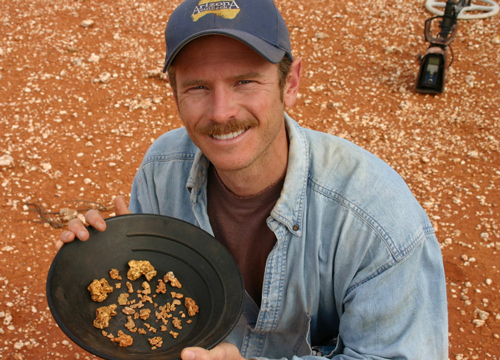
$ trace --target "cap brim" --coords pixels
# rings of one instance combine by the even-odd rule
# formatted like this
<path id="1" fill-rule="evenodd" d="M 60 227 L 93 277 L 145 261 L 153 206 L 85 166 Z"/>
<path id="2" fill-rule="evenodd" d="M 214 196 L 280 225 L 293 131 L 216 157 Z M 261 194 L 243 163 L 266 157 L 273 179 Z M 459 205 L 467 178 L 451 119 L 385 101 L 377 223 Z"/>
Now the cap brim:
<path id="1" fill-rule="evenodd" d="M 222 35 L 231 37 L 242 42 L 251 48 L 269 62 L 274 63 L 279 63 L 285 55 L 289 56 L 292 61 L 291 54 L 287 54 L 285 50 L 278 48 L 255 36 L 243 31 L 231 29 L 213 29 L 199 32 L 186 39 L 173 50 L 167 54 L 163 71 L 166 72 L 176 56 L 186 44 L 198 38 L 209 35 Z"/>

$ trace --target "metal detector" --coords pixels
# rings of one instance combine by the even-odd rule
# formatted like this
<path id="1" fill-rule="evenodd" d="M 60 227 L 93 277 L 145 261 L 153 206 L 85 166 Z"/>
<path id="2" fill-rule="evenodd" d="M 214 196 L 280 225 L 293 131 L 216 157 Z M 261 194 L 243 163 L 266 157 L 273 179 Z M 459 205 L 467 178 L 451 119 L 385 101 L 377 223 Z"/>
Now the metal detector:
<path id="1" fill-rule="evenodd" d="M 460 13 L 463 8 L 471 5 L 471 0 L 447 0 L 443 16 L 435 16 L 425 21 L 425 40 L 431 44 L 424 54 L 420 59 L 420 68 L 417 79 L 416 90 L 422 93 L 438 94 L 443 92 L 445 83 L 447 67 L 451 66 L 452 59 L 448 66 L 448 48 L 455 38 L 458 25 L 457 20 Z M 436 37 L 432 33 L 432 26 L 434 21 L 439 19 L 439 33 Z"/>

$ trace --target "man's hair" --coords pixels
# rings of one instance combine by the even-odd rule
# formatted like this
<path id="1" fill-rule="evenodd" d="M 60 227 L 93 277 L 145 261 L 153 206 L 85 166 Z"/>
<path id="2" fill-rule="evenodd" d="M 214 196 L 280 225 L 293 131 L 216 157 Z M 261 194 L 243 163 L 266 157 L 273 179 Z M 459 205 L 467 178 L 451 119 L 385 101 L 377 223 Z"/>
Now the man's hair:
<path id="1" fill-rule="evenodd" d="M 288 75 L 289 75 L 292 62 L 290 58 L 286 54 L 278 64 L 278 74 L 280 93 L 280 98 L 283 102 L 284 94 L 284 89 Z M 168 69 L 168 77 L 171 87 L 176 95 L 177 90 L 177 86 L 175 74 L 175 59 Z"/>

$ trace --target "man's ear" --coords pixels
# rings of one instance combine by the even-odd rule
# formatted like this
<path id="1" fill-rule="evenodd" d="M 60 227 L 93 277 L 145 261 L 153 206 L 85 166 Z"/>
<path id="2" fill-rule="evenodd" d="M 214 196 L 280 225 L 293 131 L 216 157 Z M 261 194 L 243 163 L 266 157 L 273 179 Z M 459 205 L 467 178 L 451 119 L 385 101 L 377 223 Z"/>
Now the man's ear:
<path id="1" fill-rule="evenodd" d="M 302 60 L 300 58 L 296 58 L 292 63 L 290 67 L 290 71 L 287 77 L 284 92 L 284 103 L 286 107 L 291 107 L 295 104 L 297 97 L 299 87 L 300 83 L 302 64 Z"/>
<path id="2" fill-rule="evenodd" d="M 179 111 L 178 100 L 175 86 L 173 86 L 172 82 L 168 76 L 168 82 L 169 80 L 170 87 L 172 91 L 174 102 L 178 113 L 179 115 Z"/>

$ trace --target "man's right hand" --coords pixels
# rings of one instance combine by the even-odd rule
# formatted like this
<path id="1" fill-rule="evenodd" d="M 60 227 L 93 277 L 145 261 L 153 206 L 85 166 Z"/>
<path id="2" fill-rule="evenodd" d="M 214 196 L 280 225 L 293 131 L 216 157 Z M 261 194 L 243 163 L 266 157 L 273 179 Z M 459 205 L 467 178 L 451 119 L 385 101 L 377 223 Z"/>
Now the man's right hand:
<path id="1" fill-rule="evenodd" d="M 85 242 L 89 237 L 89 233 L 82 221 L 77 218 L 71 220 L 68 224 L 68 230 L 61 233 L 59 240 L 56 241 L 56 247 L 58 250 L 66 243 L 72 242 L 76 238 Z M 89 210 L 85 215 L 86 222 L 91 226 L 95 228 L 99 231 L 105 231 L 106 227 L 106 224 L 102 215 L 98 210 Z M 114 200 L 115 215 L 122 215 L 131 213 L 123 197 L 118 195 Z"/>

